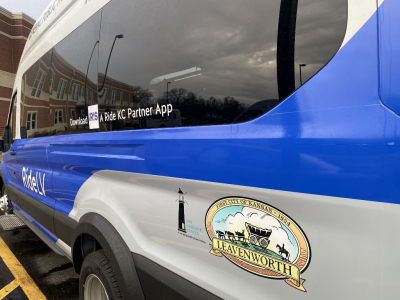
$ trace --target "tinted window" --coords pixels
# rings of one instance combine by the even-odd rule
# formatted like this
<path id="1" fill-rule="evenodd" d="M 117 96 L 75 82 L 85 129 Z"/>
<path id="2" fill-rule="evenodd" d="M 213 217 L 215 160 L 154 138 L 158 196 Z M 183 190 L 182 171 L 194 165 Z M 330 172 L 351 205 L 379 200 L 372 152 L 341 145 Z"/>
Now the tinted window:
<path id="1" fill-rule="evenodd" d="M 51 125 L 50 120 L 49 97 L 50 89 L 50 82 L 51 74 L 50 70 L 52 55 L 52 51 L 49 51 L 27 70 L 22 79 L 21 96 L 21 104 L 20 124 L 21 128 L 25 127 L 27 133 L 26 137 L 29 138 L 41 137 L 50 135 L 50 129 Z"/>
<path id="2" fill-rule="evenodd" d="M 266 113 L 300 86 L 300 67 L 303 83 L 315 74 L 330 60 L 340 47 L 345 33 L 347 0 L 304 0 L 298 3 L 294 0 L 271 1 L 263 0 L 178 1 L 174 0 L 157 1 L 153 0 L 115 0 L 104 7 L 100 34 L 98 87 L 100 112 L 103 119 L 100 123 L 101 130 L 110 130 L 224 124 L 248 121 Z M 116 101 L 116 95 L 122 95 L 122 101 Z"/>
<path id="3" fill-rule="evenodd" d="M 84 132 L 223 124 L 246 122 L 262 115 L 269 111 L 322 68 L 339 49 L 345 32 L 347 0 L 304 0 L 299 3 L 295 0 L 270 1 L 260 0 L 181 1 L 171 0 L 160 1 L 150 0 L 114 0 L 53 48 L 51 69 L 35 69 L 27 80 L 30 84 L 29 95 L 37 99 L 49 97 L 49 119 L 52 135 Z M 33 111 L 25 111 L 23 123 L 33 132 L 33 127 L 40 125 L 43 114 Z M 88 106 L 98 104 L 99 129 L 88 129 Z"/>
<path id="4" fill-rule="evenodd" d="M 87 115 L 87 107 L 97 101 L 97 75 L 98 45 L 101 13 L 100 11 L 90 18 L 78 28 L 54 47 L 51 68 L 53 74 L 52 85 L 52 93 L 50 97 L 51 123 L 51 135 L 58 135 L 87 132 L 89 131 Z"/>

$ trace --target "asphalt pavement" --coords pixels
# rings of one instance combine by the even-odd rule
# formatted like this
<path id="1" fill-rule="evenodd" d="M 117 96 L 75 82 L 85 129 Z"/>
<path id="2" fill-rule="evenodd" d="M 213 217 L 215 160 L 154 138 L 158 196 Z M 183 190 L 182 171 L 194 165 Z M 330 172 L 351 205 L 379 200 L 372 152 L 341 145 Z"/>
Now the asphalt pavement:
<path id="1" fill-rule="evenodd" d="M 54 252 L 44 243 L 28 228 L 23 228 L 10 231 L 4 231 L 0 226 L 0 300 L 6 299 L 13 300 L 37 299 L 60 300 L 74 300 L 79 298 L 78 293 L 79 276 L 74 271 L 72 263 L 65 257 L 59 255 Z"/>

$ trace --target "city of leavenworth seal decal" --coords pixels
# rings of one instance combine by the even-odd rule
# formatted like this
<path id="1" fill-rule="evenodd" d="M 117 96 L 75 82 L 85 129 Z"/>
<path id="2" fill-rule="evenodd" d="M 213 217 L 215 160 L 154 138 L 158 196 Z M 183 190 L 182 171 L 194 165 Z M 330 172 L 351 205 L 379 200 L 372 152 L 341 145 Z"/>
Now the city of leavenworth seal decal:
<path id="1" fill-rule="evenodd" d="M 206 229 L 211 242 L 211 254 L 226 258 L 233 263 L 249 272 L 268 278 L 281 279 L 291 286 L 302 291 L 306 291 L 303 285 L 304 281 L 302 274 L 309 265 L 311 257 L 311 249 L 306 236 L 300 227 L 286 214 L 272 206 L 256 200 L 239 197 L 228 197 L 216 201 L 208 210 L 206 216 Z"/>

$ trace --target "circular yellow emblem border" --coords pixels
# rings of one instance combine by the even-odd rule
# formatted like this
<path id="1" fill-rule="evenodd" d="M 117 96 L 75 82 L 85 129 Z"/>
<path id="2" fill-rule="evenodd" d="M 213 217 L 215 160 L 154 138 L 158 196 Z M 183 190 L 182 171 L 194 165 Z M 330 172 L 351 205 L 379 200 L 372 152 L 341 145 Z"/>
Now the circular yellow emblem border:
<path id="1" fill-rule="evenodd" d="M 206 214 L 205 220 L 207 233 L 211 241 L 216 237 L 212 228 L 212 221 L 215 214 L 221 209 L 232 206 L 241 206 L 255 208 L 266 213 L 267 213 L 281 222 L 290 230 L 298 242 L 299 248 L 299 253 L 295 260 L 291 263 L 298 267 L 301 273 L 305 271 L 310 263 L 311 257 L 311 249 L 306 236 L 300 227 L 295 221 L 286 214 L 274 207 L 254 199 L 239 197 L 227 197 L 218 200 L 211 205 Z M 240 267 L 250 272 L 266 277 L 276 279 L 286 279 L 287 277 L 273 271 L 262 268 L 248 263 L 234 256 L 227 253 L 221 253 L 229 260 Z"/>

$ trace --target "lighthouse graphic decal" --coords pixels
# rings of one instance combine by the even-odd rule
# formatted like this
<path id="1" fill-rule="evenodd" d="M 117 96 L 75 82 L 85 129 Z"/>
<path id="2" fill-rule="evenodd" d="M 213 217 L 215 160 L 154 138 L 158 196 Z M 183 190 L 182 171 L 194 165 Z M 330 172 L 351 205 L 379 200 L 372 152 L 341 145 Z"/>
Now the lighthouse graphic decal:
<path id="1" fill-rule="evenodd" d="M 186 233 L 186 228 L 185 215 L 184 206 L 185 202 L 188 204 L 185 200 L 183 196 L 187 193 L 183 193 L 181 189 L 179 187 L 179 191 L 177 193 L 179 194 L 179 198 L 174 202 L 179 201 L 178 223 L 178 230 Z"/>

